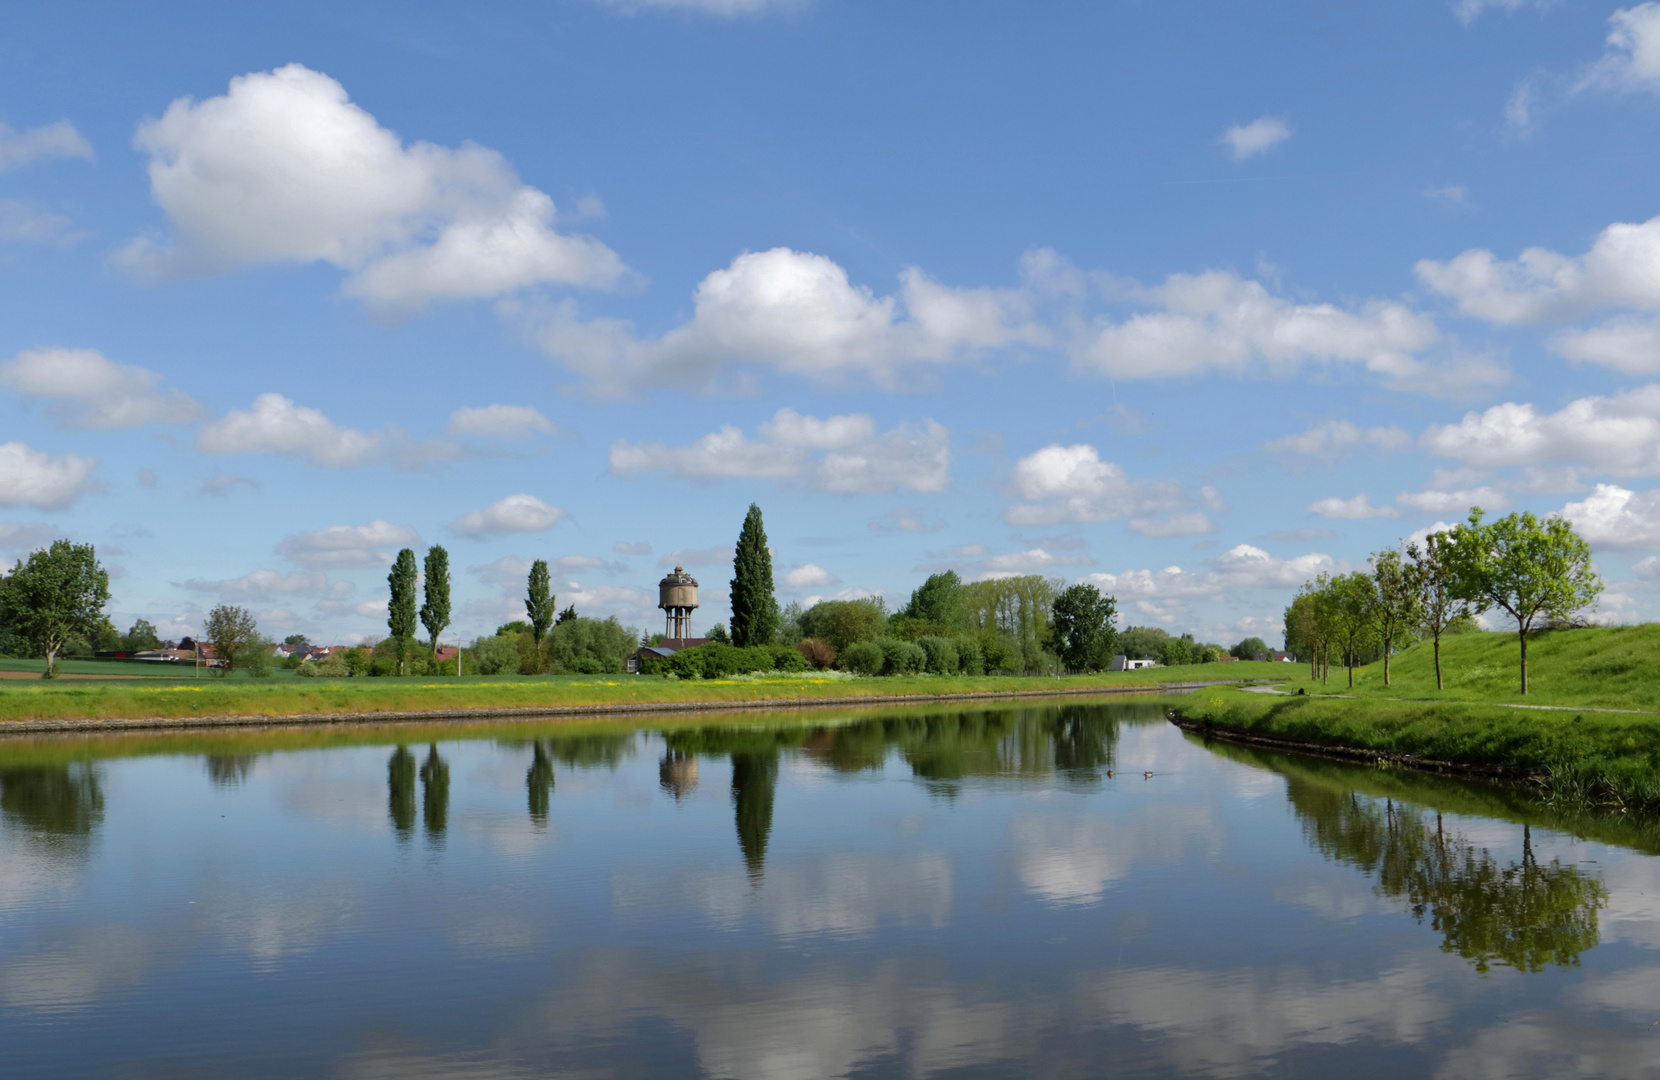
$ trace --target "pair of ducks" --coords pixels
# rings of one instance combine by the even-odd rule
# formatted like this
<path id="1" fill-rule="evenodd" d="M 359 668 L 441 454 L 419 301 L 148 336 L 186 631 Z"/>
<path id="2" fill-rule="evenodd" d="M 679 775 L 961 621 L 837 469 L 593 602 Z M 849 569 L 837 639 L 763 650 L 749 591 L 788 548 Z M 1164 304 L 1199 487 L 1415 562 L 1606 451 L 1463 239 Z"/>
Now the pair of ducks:
<path id="1" fill-rule="evenodd" d="M 1155 774 L 1151 771 L 1144 771 L 1143 775 L 1144 779 L 1150 778 Z M 1108 770 L 1106 774 L 1108 778 L 1113 778 L 1114 774 L 1113 770 Z"/>

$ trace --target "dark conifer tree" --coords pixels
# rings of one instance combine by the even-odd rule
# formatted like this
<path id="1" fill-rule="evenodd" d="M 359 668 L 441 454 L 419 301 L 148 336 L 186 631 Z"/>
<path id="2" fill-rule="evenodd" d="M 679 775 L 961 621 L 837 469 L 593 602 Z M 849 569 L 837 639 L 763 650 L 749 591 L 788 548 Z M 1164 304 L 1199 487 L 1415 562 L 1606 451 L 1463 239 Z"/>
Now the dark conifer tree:
<path id="1" fill-rule="evenodd" d="M 772 644 L 781 622 L 775 597 L 771 559 L 759 506 L 751 504 L 737 543 L 734 561 L 735 576 L 731 583 L 732 618 L 730 628 L 732 643 L 740 647 Z"/>

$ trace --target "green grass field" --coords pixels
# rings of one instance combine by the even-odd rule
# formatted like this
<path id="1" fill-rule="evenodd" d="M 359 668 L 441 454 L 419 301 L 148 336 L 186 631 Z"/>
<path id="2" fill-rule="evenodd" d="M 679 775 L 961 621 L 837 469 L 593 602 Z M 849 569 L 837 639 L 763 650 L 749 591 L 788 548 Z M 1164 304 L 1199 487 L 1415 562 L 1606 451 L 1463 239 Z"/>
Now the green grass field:
<path id="1" fill-rule="evenodd" d="M 1531 694 L 1519 694 L 1518 647 L 1513 635 L 1486 633 L 1462 635 L 1442 643 L 1447 690 L 1436 692 L 1429 646 L 1418 645 L 1392 660 L 1392 686 L 1383 687 L 1381 663 L 1357 670 L 1355 689 L 1348 689 L 1346 673 L 1333 668 L 1329 685 L 1310 681 L 1306 667 L 1279 689 L 1305 691 L 1306 696 L 1273 696 L 1230 689 L 1204 690 L 1177 706 L 1182 717 L 1226 729 L 1295 740 L 1424 757 L 1470 765 L 1505 765 L 1534 773 L 1541 794 L 1550 800 L 1660 810 L 1660 660 L 1660 625 L 1553 632 L 1530 643 Z M 1513 706 L 1554 706 L 1547 710 Z"/>
<path id="2" fill-rule="evenodd" d="M 494 676 L 327 679 L 297 678 L 288 673 L 259 680 L 236 675 L 171 678 L 152 676 L 139 680 L 0 680 L 0 722 L 25 720 L 173 719 L 197 716 L 252 717 L 403 712 L 629 706 L 669 703 L 714 704 L 813 698 L 868 697 L 873 701 L 901 697 L 983 693 L 1079 691 L 1133 687 L 1155 688 L 1162 683 L 1192 680 L 1269 678 L 1286 673 L 1284 664 L 1235 663 L 1224 665 L 1197 665 L 1121 674 L 1065 677 L 913 677 L 833 679 L 810 674 L 761 678 L 683 681 L 643 676 Z M 115 673 L 116 664 L 83 662 L 97 673 Z"/>

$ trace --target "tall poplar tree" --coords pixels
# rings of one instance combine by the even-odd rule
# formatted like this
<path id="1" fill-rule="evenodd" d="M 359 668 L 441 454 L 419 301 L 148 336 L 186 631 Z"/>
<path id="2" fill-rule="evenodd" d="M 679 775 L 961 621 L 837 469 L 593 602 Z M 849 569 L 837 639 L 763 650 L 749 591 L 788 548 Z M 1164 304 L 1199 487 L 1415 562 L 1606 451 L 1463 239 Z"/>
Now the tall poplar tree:
<path id="1" fill-rule="evenodd" d="M 775 598 L 771 558 L 759 507 L 752 503 L 746 516 L 736 547 L 734 562 L 735 576 L 730 583 L 732 614 L 730 632 L 733 644 L 739 647 L 770 644 L 775 640 L 780 623 L 779 609 Z"/>
<path id="2" fill-rule="evenodd" d="M 429 549 L 424 562 L 424 602 L 420 610 L 420 619 L 430 635 L 433 659 L 436 664 L 440 632 L 449 625 L 451 612 L 449 564 L 447 550 L 440 545 L 435 545 Z"/>
<path id="3" fill-rule="evenodd" d="M 545 560 L 534 560 L 528 576 L 525 607 L 528 620 L 531 626 L 534 640 L 538 648 L 554 620 L 555 614 L 555 597 L 551 591 L 551 581 L 548 565 Z"/>
<path id="4" fill-rule="evenodd" d="M 409 644 L 414 636 L 417 625 L 417 606 L 416 595 L 418 572 L 414 551 L 408 547 L 399 552 L 388 577 L 390 591 L 387 622 L 397 655 L 400 675 L 406 674 L 406 661 Z"/>

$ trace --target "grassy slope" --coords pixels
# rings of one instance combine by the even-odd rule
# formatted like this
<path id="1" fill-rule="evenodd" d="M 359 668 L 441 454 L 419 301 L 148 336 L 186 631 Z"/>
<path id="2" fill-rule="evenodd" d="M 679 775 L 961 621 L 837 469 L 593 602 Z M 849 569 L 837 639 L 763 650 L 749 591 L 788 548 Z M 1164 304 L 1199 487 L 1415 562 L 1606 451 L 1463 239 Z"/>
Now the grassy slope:
<path id="1" fill-rule="evenodd" d="M 1491 632 L 1465 634 L 1443 639 L 1442 664 L 1446 690 L 1436 691 L 1431 645 L 1419 643 L 1391 660 L 1391 687 L 1384 688 L 1381 662 L 1355 671 L 1355 689 L 1348 689 L 1346 671 L 1333 666 L 1328 684 L 1308 687 L 1310 693 L 1325 692 L 1373 697 L 1418 698 L 1660 710 L 1660 624 L 1550 632 L 1529 640 L 1530 693 L 1521 696 L 1519 644 L 1513 634 Z M 1306 680 L 1306 666 L 1298 674 Z"/>
<path id="2" fill-rule="evenodd" d="M 1537 772 L 1546 796 L 1574 801 L 1611 802 L 1626 806 L 1660 807 L 1660 715 L 1513 709 L 1505 703 L 1549 704 L 1583 708 L 1651 709 L 1660 704 L 1660 625 L 1548 633 L 1530 645 L 1531 693 L 1523 699 L 1517 683 L 1517 644 L 1512 636 L 1497 633 L 1463 635 L 1442 644 L 1448 690 L 1436 693 L 1430 649 L 1418 645 L 1392 662 L 1393 686 L 1383 688 L 1381 664 L 1357 671 L 1354 692 L 1334 669 L 1329 686 L 1308 682 L 1306 668 L 1287 687 L 1308 690 L 1309 696 L 1289 697 L 1209 690 L 1178 706 L 1184 717 L 1242 731 L 1468 763 L 1510 765 Z"/>
<path id="3" fill-rule="evenodd" d="M 1061 679 L 1012 677 L 954 678 L 933 676 L 836 680 L 807 676 L 744 680 L 682 681 L 636 676 L 297 679 L 265 680 L 202 678 L 90 681 L 0 680 L 0 720 L 104 718 L 177 718 L 193 716 L 256 716 L 477 709 L 595 707 L 673 702 L 725 703 L 804 698 L 870 697 L 873 701 L 899 696 L 1156 687 L 1162 682 L 1216 678 L 1245 679 L 1283 675 L 1286 665 L 1235 663 Z"/>

